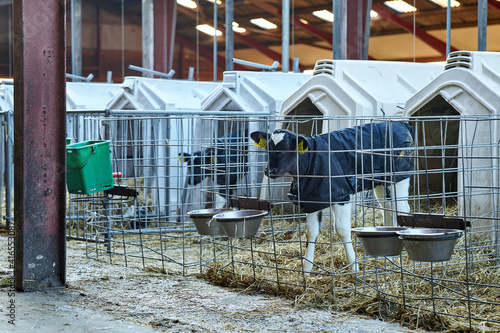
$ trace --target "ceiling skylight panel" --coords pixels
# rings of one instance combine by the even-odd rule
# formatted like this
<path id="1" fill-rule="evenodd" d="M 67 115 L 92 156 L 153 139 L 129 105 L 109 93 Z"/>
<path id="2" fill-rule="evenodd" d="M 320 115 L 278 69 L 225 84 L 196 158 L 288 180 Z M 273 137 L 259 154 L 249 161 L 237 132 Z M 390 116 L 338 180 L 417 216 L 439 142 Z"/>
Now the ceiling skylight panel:
<path id="1" fill-rule="evenodd" d="M 178 4 L 187 8 L 192 9 L 196 9 L 197 7 L 197 5 L 195 1 L 189 0 L 176 0 L 177 4 Z"/>
<path id="2" fill-rule="evenodd" d="M 384 4 L 389 7 L 398 12 L 403 13 L 415 12 L 417 9 L 413 6 L 406 2 L 401 0 L 396 0 L 394 1 L 385 1 Z"/>
<path id="3" fill-rule="evenodd" d="M 318 10 L 313 12 L 312 14 L 317 17 L 325 21 L 329 22 L 333 22 L 334 20 L 334 14 L 331 12 L 325 9 L 321 10 Z"/>
<path id="4" fill-rule="evenodd" d="M 444 8 L 446 8 L 448 5 L 448 0 L 428 0 Z M 450 2 L 450 6 L 453 8 L 454 7 L 459 7 L 461 3 L 455 0 L 451 0 Z"/>
<path id="5" fill-rule="evenodd" d="M 277 25 L 263 18 L 255 18 L 250 20 L 251 23 L 260 27 L 266 30 L 276 29 L 277 27 Z"/>
<path id="6" fill-rule="evenodd" d="M 211 26 L 207 24 L 204 24 L 196 26 L 196 29 L 199 30 L 199 31 L 211 36 L 214 36 L 214 34 L 217 33 L 217 36 L 221 36 L 222 34 L 223 33 L 219 30 L 218 30 L 215 32 L 215 29 Z"/>

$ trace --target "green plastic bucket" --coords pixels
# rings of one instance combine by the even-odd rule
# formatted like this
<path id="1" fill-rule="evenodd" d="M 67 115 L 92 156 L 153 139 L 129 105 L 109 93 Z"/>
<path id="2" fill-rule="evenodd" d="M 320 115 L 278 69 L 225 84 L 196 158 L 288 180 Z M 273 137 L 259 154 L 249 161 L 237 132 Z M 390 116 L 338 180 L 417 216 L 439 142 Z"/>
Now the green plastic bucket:
<path id="1" fill-rule="evenodd" d="M 114 188 L 109 145 L 109 141 L 85 141 L 77 143 L 66 145 L 67 171 L 67 180 L 68 192 L 74 194 L 88 194 Z"/>

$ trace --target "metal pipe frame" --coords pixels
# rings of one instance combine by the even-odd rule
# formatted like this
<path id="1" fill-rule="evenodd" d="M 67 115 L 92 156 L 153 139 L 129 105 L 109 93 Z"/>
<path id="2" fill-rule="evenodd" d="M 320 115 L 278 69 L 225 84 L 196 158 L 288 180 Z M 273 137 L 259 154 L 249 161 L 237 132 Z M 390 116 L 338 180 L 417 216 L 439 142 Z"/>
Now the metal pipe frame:
<path id="1" fill-rule="evenodd" d="M 72 77 L 73 81 L 79 81 L 78 76 L 82 76 L 82 5 L 81 0 L 71 0 L 71 41 L 72 73 L 76 77 Z"/>

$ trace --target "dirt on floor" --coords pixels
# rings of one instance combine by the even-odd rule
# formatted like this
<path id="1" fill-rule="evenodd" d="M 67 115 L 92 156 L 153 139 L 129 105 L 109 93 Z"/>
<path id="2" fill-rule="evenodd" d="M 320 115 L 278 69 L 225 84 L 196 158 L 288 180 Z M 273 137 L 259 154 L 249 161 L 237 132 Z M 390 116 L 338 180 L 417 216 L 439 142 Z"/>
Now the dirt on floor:
<path id="1" fill-rule="evenodd" d="M 423 332 L 405 328 L 395 323 L 390 323 L 353 314 L 310 308 L 296 308 L 293 300 L 268 295 L 252 294 L 211 285 L 195 277 L 150 272 L 135 268 L 129 268 L 102 262 L 85 257 L 85 244 L 78 241 L 67 241 L 67 288 L 24 293 L 16 292 L 14 296 L 9 291 L 13 275 L 7 260 L 7 236 L 0 236 L 0 332 L 155 332 L 378 332 Z M 16 305 L 15 324 L 9 323 L 10 305 L 13 299 Z"/>

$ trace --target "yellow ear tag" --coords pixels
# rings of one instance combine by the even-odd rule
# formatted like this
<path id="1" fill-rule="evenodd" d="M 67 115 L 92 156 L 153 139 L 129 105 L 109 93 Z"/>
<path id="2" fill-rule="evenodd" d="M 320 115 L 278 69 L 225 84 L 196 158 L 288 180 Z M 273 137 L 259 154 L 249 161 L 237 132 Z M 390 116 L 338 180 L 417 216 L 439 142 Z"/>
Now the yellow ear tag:
<path id="1" fill-rule="evenodd" d="M 184 159 L 181 159 L 180 155 L 178 158 L 178 159 L 180 163 L 182 163 L 186 162 L 186 161 L 185 157 Z"/>
<path id="2" fill-rule="evenodd" d="M 261 138 L 259 142 L 260 143 L 254 142 L 254 145 L 262 149 L 266 149 L 267 147 L 267 140 L 265 140 Z"/>
<path id="3" fill-rule="evenodd" d="M 211 156 L 211 163 L 214 164 L 215 162 L 215 157 L 213 156 Z"/>
<path id="4" fill-rule="evenodd" d="M 301 154 L 306 153 L 304 152 L 308 151 L 308 148 L 304 149 L 303 146 L 303 141 L 300 141 L 298 144 L 298 153 Z"/>

